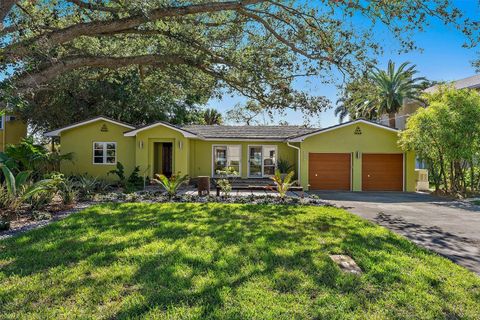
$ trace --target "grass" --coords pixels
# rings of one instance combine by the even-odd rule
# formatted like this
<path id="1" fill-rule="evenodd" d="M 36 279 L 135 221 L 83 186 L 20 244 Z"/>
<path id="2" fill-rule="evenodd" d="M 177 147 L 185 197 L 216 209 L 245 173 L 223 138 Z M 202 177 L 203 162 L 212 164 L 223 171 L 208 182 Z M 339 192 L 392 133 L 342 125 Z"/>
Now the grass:
<path id="1" fill-rule="evenodd" d="M 418 247 L 401 237 L 339 209 L 317 207 L 269 206 L 210 204 L 109 204 L 94 207 L 43 228 L 0 242 L 0 319 L 28 318 L 45 319 L 106 318 L 198 319 L 464 319 L 478 319 L 480 312 L 480 277 L 439 256 Z M 360 276 L 343 274 L 327 255 L 334 253 L 351 255 L 365 272 Z"/>

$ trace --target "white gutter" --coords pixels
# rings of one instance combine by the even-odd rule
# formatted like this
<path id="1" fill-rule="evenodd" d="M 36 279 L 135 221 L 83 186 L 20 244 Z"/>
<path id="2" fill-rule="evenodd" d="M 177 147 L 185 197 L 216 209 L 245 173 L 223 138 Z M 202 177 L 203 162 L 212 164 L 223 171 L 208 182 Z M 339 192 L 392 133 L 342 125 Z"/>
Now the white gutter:
<path id="1" fill-rule="evenodd" d="M 297 160 L 298 164 L 298 184 L 301 185 L 301 170 L 300 172 L 301 166 L 301 149 L 298 147 L 293 145 L 292 146 L 288 140 L 286 145 L 297 150 L 298 158 Z"/>

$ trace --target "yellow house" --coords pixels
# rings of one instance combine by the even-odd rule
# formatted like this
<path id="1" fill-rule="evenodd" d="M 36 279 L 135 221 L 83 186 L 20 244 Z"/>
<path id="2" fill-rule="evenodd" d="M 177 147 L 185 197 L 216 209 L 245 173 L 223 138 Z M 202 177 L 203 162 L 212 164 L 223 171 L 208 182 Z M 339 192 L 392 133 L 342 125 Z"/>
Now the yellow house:
<path id="1" fill-rule="evenodd" d="M 23 121 L 19 119 L 15 116 L 9 115 L 1 116 L 0 123 L 0 152 L 4 151 L 6 146 L 10 144 L 18 144 L 21 140 L 21 139 L 26 137 L 27 133 L 27 124 Z"/>
<path id="2" fill-rule="evenodd" d="M 119 161 L 123 164 L 128 175 L 137 165 L 144 175 L 151 177 L 157 172 L 169 175 L 177 173 L 186 174 L 194 178 L 200 176 L 216 177 L 219 170 L 229 167 L 233 167 L 241 178 L 266 178 L 273 174 L 280 159 L 289 162 L 299 174 L 298 181 L 305 190 L 395 191 L 415 191 L 415 155 L 410 152 L 404 152 L 397 146 L 398 130 L 365 120 L 358 120 L 323 129 L 308 128 L 301 126 L 249 126 L 189 125 L 180 127 L 164 122 L 158 122 L 142 127 L 137 127 L 104 117 L 98 117 L 45 133 L 51 137 L 60 137 L 61 153 L 74 152 L 74 163 L 63 162 L 60 170 L 66 174 L 81 174 L 85 173 L 112 179 L 107 174 Z"/>

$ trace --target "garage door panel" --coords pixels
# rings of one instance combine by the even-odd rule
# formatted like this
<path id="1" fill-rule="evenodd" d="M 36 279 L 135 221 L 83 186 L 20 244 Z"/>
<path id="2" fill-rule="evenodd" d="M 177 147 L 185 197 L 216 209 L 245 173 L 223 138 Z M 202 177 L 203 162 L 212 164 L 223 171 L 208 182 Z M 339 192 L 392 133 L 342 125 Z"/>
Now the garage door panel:
<path id="1" fill-rule="evenodd" d="M 311 190 L 350 190 L 351 174 L 351 154 L 347 153 L 309 153 L 309 182 Z"/>
<path id="2" fill-rule="evenodd" d="M 403 154 L 362 154 L 362 190 L 367 191 L 403 191 Z"/>

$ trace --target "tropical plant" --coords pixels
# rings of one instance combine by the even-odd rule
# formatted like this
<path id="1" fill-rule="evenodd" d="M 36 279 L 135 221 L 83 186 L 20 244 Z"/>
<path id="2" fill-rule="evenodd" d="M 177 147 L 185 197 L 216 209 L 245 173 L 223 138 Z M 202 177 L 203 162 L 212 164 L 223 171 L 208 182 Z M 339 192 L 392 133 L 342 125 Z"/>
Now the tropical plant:
<path id="1" fill-rule="evenodd" d="M 289 172 L 293 167 L 293 163 L 292 165 L 288 160 L 283 159 L 279 159 L 277 162 L 277 168 L 280 172 L 281 174 L 285 174 Z"/>
<path id="2" fill-rule="evenodd" d="M 209 108 L 203 112 L 203 119 L 206 125 L 220 125 L 223 123 L 222 114 L 215 109 Z"/>
<path id="3" fill-rule="evenodd" d="M 22 205 L 28 203 L 32 198 L 43 192 L 47 189 L 51 188 L 52 180 L 48 179 L 43 180 L 33 183 L 29 181 L 31 175 L 31 171 L 21 171 L 15 176 L 7 166 L 1 164 L 1 169 L 5 180 L 4 183 L 7 197 L 5 204 L 8 209 L 14 210 L 18 209 Z"/>
<path id="4" fill-rule="evenodd" d="M 75 203 L 78 197 L 79 193 L 79 191 L 77 190 L 75 182 L 70 178 L 68 178 L 64 180 L 63 184 L 61 184 L 59 189 L 60 195 L 62 199 L 63 204 L 68 205 Z"/>
<path id="5" fill-rule="evenodd" d="M 277 191 L 279 195 L 280 199 L 284 199 L 287 193 L 291 186 L 295 185 L 295 181 L 293 181 L 293 179 L 295 172 L 291 171 L 286 175 L 284 179 L 282 179 L 281 172 L 277 169 L 275 172 L 274 176 L 271 177 L 276 186 Z"/>
<path id="6" fill-rule="evenodd" d="M 13 145 L 7 145 L 4 152 L 0 154 L 0 163 L 17 172 L 24 171 L 32 171 L 33 179 L 40 179 L 46 172 L 59 171 L 60 163 L 64 161 L 73 161 L 73 153 L 69 153 L 61 155 L 57 152 L 49 152 L 44 146 L 39 144 L 35 144 L 32 137 L 22 139 L 22 140 L 19 144 Z"/>
<path id="7" fill-rule="evenodd" d="M 74 185 L 78 193 L 79 198 L 87 200 L 90 200 L 94 198 L 96 194 L 104 192 L 108 190 L 111 186 L 109 183 L 102 179 L 86 174 L 82 175 L 76 176 L 71 177 Z"/>
<path id="8" fill-rule="evenodd" d="M 153 182 L 157 183 L 165 190 L 167 194 L 170 199 L 174 197 L 177 193 L 179 188 L 184 184 L 188 183 L 189 178 L 188 175 L 183 175 L 183 176 L 179 173 L 175 175 L 173 175 L 169 178 L 162 174 L 157 174 L 155 175 L 156 179 L 153 179 Z"/>
<path id="9" fill-rule="evenodd" d="M 394 62 L 389 60 L 387 70 L 381 70 L 375 67 L 368 75 L 369 80 L 375 85 L 378 105 L 377 110 L 379 115 L 386 113 L 389 117 L 389 124 L 391 127 L 395 127 L 395 115 L 400 109 L 406 99 L 422 102 L 420 98 L 421 91 L 424 87 L 423 82 L 428 81 L 423 77 L 416 77 L 417 74 L 416 65 L 412 65 L 408 62 L 402 63 L 397 69 Z"/>
<path id="10" fill-rule="evenodd" d="M 352 120 L 360 118 L 371 120 L 377 118 L 377 104 L 378 96 L 376 93 L 376 89 L 374 85 L 367 77 L 363 76 L 363 77 L 353 79 L 345 85 L 341 92 L 341 96 L 337 101 L 337 105 L 334 111 L 335 116 L 339 118 L 340 122 L 342 122 L 348 117 Z"/>
<path id="11" fill-rule="evenodd" d="M 228 197 L 230 193 L 232 190 L 232 186 L 229 180 L 227 179 L 218 179 L 216 182 L 217 185 L 223 193 L 225 197 Z"/>

